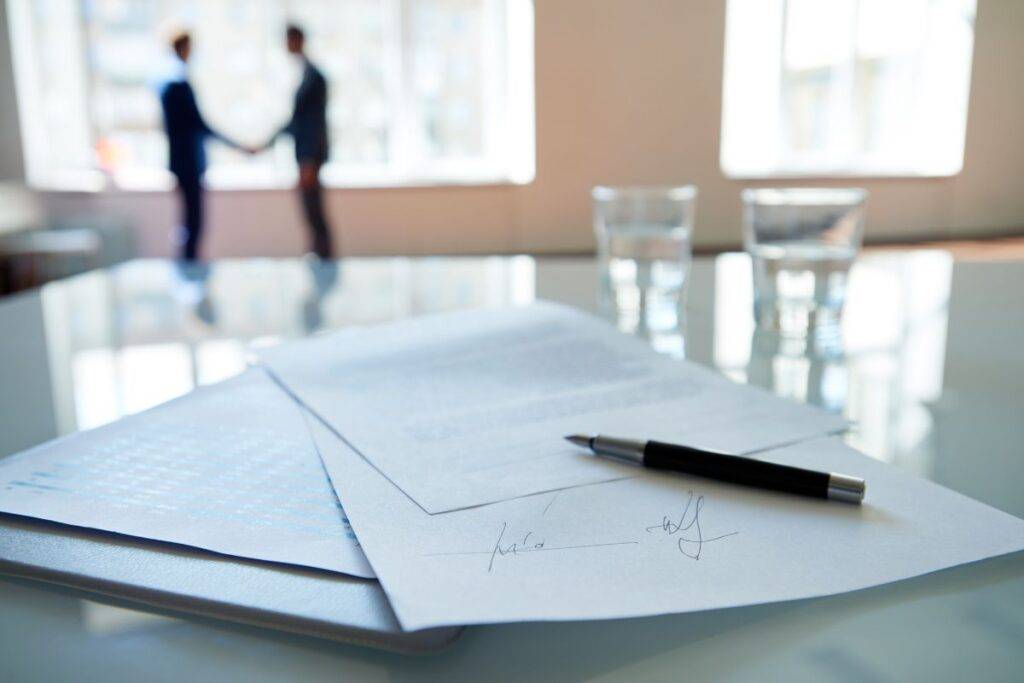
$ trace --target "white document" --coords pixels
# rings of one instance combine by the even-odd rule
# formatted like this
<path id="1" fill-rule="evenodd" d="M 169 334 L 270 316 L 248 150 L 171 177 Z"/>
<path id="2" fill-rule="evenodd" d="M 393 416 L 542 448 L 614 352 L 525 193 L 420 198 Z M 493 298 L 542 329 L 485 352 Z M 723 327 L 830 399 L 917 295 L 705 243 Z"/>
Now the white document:
<path id="1" fill-rule="evenodd" d="M 287 388 L 428 512 L 438 513 L 531 494 L 634 475 L 631 470 L 598 466 L 562 438 L 565 434 L 596 432 L 625 437 L 649 438 L 741 454 L 838 431 L 846 425 L 840 417 L 778 398 L 760 389 L 738 385 L 708 369 L 655 354 L 644 342 L 622 334 L 599 319 L 562 305 L 540 304 L 527 307 L 426 316 L 383 326 L 348 330 L 265 351 L 263 361 Z"/>
<path id="2" fill-rule="evenodd" d="M 177 543 L 235 556 L 319 568 L 364 577 L 374 576 L 329 482 L 298 406 L 261 370 L 251 370 L 238 377 L 101 428 L 68 436 L 0 461 L 0 511 L 155 540 Z"/>
<path id="3" fill-rule="evenodd" d="M 822 596 L 879 585 L 994 556 L 1024 549 L 1024 522 L 924 479 L 915 478 L 861 455 L 831 436 L 763 453 L 763 459 L 867 478 L 867 499 L 861 506 L 762 491 L 688 476 L 642 470 L 638 477 L 537 495 L 445 514 L 428 515 L 320 422 L 311 417 L 310 426 L 321 455 L 355 529 L 403 627 L 409 630 L 446 625 L 546 620 L 602 619 L 696 611 Z"/>

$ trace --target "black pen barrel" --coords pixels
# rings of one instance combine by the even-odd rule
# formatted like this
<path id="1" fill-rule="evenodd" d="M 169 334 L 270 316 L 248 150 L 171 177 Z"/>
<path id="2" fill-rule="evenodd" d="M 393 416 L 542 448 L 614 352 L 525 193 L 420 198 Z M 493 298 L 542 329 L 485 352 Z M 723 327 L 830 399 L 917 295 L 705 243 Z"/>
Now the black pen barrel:
<path id="1" fill-rule="evenodd" d="M 747 457 L 711 453 L 683 446 L 649 440 L 644 448 L 643 463 L 646 467 L 675 471 L 727 482 L 818 498 L 828 498 L 830 474 L 789 466 L 761 461 Z"/>

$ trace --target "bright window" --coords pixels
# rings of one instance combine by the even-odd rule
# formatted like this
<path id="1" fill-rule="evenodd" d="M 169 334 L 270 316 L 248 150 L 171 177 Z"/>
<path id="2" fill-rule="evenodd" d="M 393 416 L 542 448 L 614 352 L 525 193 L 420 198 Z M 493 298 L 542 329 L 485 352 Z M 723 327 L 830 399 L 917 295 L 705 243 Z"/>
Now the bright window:
<path id="1" fill-rule="evenodd" d="M 722 170 L 731 177 L 822 176 L 945 176 L 957 174 L 962 167 L 973 42 L 974 0 L 728 0 L 721 154 Z"/>
<path id="2" fill-rule="evenodd" d="M 327 76 L 330 90 L 329 119 L 332 148 L 323 176 L 329 184 L 375 185 L 530 181 L 533 175 L 532 0 L 7 0 L 29 181 L 42 186 L 114 185 L 127 188 L 168 187 L 167 150 L 155 86 L 173 60 L 161 34 L 171 25 L 187 26 L 194 36 L 190 73 L 201 110 L 214 128 L 248 145 L 263 142 L 288 118 L 299 71 L 284 50 L 283 28 L 290 20 L 306 29 L 308 54 Z M 210 142 L 208 182 L 217 187 L 281 186 L 292 182 L 295 172 L 290 140 L 282 137 L 270 151 L 250 158 L 218 142 Z"/>

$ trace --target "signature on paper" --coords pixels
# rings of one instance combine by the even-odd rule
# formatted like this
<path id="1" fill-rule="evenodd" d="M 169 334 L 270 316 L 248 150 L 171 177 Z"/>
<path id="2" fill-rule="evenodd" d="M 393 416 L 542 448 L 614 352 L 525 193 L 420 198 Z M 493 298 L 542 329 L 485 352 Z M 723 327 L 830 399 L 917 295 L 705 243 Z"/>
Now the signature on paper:
<path id="1" fill-rule="evenodd" d="M 675 537 L 678 549 L 685 556 L 694 560 L 699 560 L 705 544 L 739 534 L 734 532 L 711 537 L 705 537 L 701 528 L 700 517 L 704 504 L 704 495 L 694 497 L 693 491 L 689 491 L 687 501 L 682 513 L 678 518 L 665 516 L 660 523 L 646 527 L 647 534 L 660 532 L 669 537 Z"/>
<path id="2" fill-rule="evenodd" d="M 529 531 L 513 540 L 507 537 L 508 523 L 503 521 L 496 540 L 490 550 L 484 551 L 454 552 L 429 553 L 433 556 L 445 555 L 449 556 L 458 555 L 484 555 L 488 557 L 487 573 L 492 572 L 495 562 L 507 557 L 514 557 L 529 553 L 551 551 L 565 551 L 616 546 L 637 545 L 640 541 L 627 541 L 570 545 L 548 545 L 546 540 Z"/>
<path id="3" fill-rule="evenodd" d="M 640 545 L 639 540 L 563 545 L 549 545 L 547 538 L 530 530 L 512 535 L 509 531 L 508 522 L 502 522 L 492 546 L 487 550 L 427 553 L 427 556 L 483 556 L 488 557 L 486 571 L 491 574 L 495 565 L 507 558 L 513 558 L 532 553 L 558 551 L 568 551 L 619 546 Z M 701 516 L 704 505 L 704 496 L 696 496 L 691 490 L 681 514 L 675 517 L 664 516 L 660 523 L 644 527 L 648 534 L 661 534 L 674 540 L 680 553 L 693 560 L 700 560 L 704 545 L 739 534 L 735 532 L 706 537 L 701 527 Z"/>
<path id="4" fill-rule="evenodd" d="M 503 523 L 497 539 L 491 551 L 488 572 L 492 570 L 494 563 L 496 559 L 528 552 L 570 550 L 627 545 L 637 545 L 639 541 L 631 541 L 604 543 L 554 546 L 547 546 L 544 540 L 531 539 L 533 532 L 527 532 L 521 540 L 510 542 L 504 541 L 508 523 Z"/>

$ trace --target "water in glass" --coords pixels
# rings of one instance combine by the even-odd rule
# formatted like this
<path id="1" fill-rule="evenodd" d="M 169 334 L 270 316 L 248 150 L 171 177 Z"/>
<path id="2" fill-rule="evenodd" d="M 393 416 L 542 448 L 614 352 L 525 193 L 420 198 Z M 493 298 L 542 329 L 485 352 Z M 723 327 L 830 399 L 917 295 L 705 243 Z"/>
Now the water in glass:
<path id="1" fill-rule="evenodd" d="M 745 190 L 742 194 L 744 206 L 744 241 L 752 260 L 755 298 L 755 315 L 759 326 L 778 330 L 789 335 L 804 335 L 817 328 L 826 333 L 825 327 L 837 327 L 842 314 L 848 273 L 861 244 L 867 192 L 859 188 L 762 188 Z"/>
<path id="2" fill-rule="evenodd" d="M 753 263 L 755 302 L 755 313 L 760 324 L 785 329 L 797 329 L 809 326 L 838 323 L 844 301 L 849 270 L 857 254 L 857 250 L 854 246 L 801 242 L 776 242 L 756 245 L 749 247 Z"/>
<path id="3" fill-rule="evenodd" d="M 663 225 L 632 224 L 609 226 L 606 258 L 602 259 L 606 269 L 604 290 L 606 309 L 615 313 L 619 328 L 625 332 L 649 335 L 679 330 L 681 326 L 684 287 L 690 262 L 690 229 L 682 226 L 668 229 Z"/>

